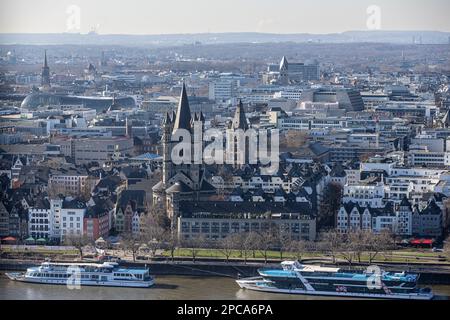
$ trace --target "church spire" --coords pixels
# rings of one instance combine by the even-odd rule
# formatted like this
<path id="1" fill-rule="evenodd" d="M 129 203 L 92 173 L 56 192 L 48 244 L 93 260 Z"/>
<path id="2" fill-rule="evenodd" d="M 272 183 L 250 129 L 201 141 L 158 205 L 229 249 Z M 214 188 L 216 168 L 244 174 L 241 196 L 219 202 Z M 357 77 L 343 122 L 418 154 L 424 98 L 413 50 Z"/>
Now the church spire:
<path id="1" fill-rule="evenodd" d="M 44 64 L 42 68 L 41 77 L 41 83 L 42 87 L 46 87 L 46 88 L 50 87 L 50 70 L 48 66 L 46 50 L 45 49 L 44 56 Z"/>
<path id="2" fill-rule="evenodd" d="M 279 66 L 280 71 L 283 70 L 283 71 L 288 69 L 288 62 L 285 56 L 283 56 L 281 61 L 280 64 L 280 68 Z"/>
<path id="3" fill-rule="evenodd" d="M 243 105 L 241 100 L 240 99 L 236 109 L 235 115 L 232 122 L 232 129 L 240 129 L 244 130 L 244 131 L 248 129 L 248 126 L 246 117 Z"/>
<path id="4" fill-rule="evenodd" d="M 174 122 L 174 126 L 173 130 L 180 129 L 185 129 L 190 130 L 191 128 L 191 114 L 190 110 L 189 103 L 187 96 L 185 84 L 183 82 L 183 85 L 177 110 L 175 121 L 173 118 L 172 121 Z"/>

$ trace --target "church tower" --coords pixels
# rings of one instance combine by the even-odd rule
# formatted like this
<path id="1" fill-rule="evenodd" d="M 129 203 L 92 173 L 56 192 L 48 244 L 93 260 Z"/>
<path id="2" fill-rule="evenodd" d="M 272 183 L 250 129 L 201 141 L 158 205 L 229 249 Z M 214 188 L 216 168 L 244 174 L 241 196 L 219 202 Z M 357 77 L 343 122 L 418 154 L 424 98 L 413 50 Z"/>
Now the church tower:
<path id="1" fill-rule="evenodd" d="M 280 74 L 279 79 L 280 84 L 284 85 L 288 85 L 289 83 L 288 66 L 288 62 L 285 56 L 283 56 L 281 62 L 280 61 L 279 74 Z"/>
<path id="2" fill-rule="evenodd" d="M 42 68 L 41 77 L 41 86 L 44 88 L 49 88 L 50 86 L 50 70 L 48 66 L 46 50 L 45 49 L 44 58 L 44 64 Z"/>
<path id="3" fill-rule="evenodd" d="M 171 221 L 173 230 L 176 230 L 177 218 L 179 214 L 179 206 L 181 201 L 189 201 L 203 199 L 215 194 L 216 190 L 213 186 L 204 179 L 204 172 L 203 159 L 194 163 L 195 156 L 203 153 L 203 133 L 205 118 L 202 112 L 191 115 L 185 84 L 183 84 L 179 102 L 176 113 L 171 116 L 167 113 L 163 119 L 162 128 L 162 155 L 163 159 L 162 170 L 162 180 L 152 187 L 154 205 L 160 204 L 165 208 L 167 215 Z M 172 157 L 172 153 L 179 143 L 178 137 L 171 141 L 178 130 L 187 130 L 190 134 L 189 138 L 191 162 L 186 163 L 174 164 Z M 193 144 L 199 140 L 202 150 L 198 150 L 199 146 Z M 180 148 L 178 152 L 187 152 L 188 148 Z"/>
<path id="4" fill-rule="evenodd" d="M 236 132 L 236 130 L 241 130 L 245 133 L 249 128 L 243 105 L 240 99 L 236 109 L 235 114 L 232 120 L 231 124 L 230 129 Z M 240 161 L 239 160 L 241 156 L 241 150 L 238 150 L 238 146 L 236 142 L 234 143 L 232 153 L 233 151 L 233 163 L 235 168 L 241 168 L 244 166 L 241 162 L 244 161 L 244 164 L 248 164 L 250 159 L 249 154 L 249 144 L 253 143 L 257 143 L 257 141 L 251 141 L 247 140 L 246 136 L 244 135 L 245 139 L 244 141 L 245 145 L 244 158 Z"/>

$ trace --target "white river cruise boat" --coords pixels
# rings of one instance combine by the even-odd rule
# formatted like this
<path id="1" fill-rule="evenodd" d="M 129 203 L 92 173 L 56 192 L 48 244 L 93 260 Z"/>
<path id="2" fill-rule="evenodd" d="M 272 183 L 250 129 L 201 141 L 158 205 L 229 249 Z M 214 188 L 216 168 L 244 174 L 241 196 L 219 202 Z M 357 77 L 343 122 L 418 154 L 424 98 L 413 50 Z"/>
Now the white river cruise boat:
<path id="1" fill-rule="evenodd" d="M 26 272 L 16 273 L 6 273 L 9 279 L 16 281 L 43 284 L 55 284 L 77 286 L 75 285 L 86 286 L 103 286 L 126 287 L 139 287 L 144 288 L 151 287 L 154 283 L 154 279 L 149 273 L 149 268 L 120 268 L 117 263 L 111 262 L 106 262 L 101 264 L 87 263 L 61 263 L 43 262 L 40 266 L 28 268 Z"/>
<path id="2" fill-rule="evenodd" d="M 378 275 L 371 273 L 359 271 L 342 271 L 340 268 L 301 264 L 297 261 L 285 261 L 281 263 L 281 268 L 266 268 L 258 270 L 259 277 L 245 278 L 236 280 L 239 286 L 245 289 L 270 292 L 291 294 L 346 297 L 371 298 L 396 299 L 429 300 L 433 298 L 433 294 L 429 288 L 418 288 L 417 283 L 419 278 L 419 274 L 400 272 L 387 272 L 380 270 Z"/>

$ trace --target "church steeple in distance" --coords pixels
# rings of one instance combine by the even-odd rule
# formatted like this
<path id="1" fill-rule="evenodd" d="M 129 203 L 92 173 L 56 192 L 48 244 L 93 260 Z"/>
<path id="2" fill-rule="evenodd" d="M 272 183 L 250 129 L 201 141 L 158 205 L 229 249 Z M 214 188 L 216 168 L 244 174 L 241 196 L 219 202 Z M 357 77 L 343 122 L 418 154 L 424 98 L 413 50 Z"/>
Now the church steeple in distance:
<path id="1" fill-rule="evenodd" d="M 175 119 L 171 119 L 174 123 L 173 131 L 177 130 L 178 129 L 183 129 L 190 130 L 191 128 L 191 115 L 185 84 L 183 83 L 180 99 L 177 110 Z"/>
<path id="2" fill-rule="evenodd" d="M 248 128 L 247 120 L 242 102 L 240 99 L 239 102 L 236 108 L 236 110 L 232 123 L 232 129 L 236 130 L 237 129 L 247 130 Z"/>
<path id="3" fill-rule="evenodd" d="M 281 72 L 283 69 L 283 71 L 288 69 L 288 62 L 285 56 L 283 56 L 281 61 L 280 63 L 280 67 L 279 68 Z"/>
<path id="4" fill-rule="evenodd" d="M 41 85 L 44 87 L 50 87 L 50 70 L 48 66 L 47 55 L 46 50 L 45 49 L 44 58 L 44 64 L 42 68 L 41 77 Z"/>

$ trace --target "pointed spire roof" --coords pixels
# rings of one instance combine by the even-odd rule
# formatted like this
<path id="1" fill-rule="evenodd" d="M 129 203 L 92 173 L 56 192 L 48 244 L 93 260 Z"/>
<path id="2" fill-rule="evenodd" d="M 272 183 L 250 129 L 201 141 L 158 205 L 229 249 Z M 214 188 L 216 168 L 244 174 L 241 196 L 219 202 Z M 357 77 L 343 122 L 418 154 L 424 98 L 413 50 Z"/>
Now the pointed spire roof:
<path id="1" fill-rule="evenodd" d="M 232 129 L 240 129 L 247 130 L 248 128 L 247 120 L 246 117 L 242 102 L 240 99 L 236 109 L 235 115 L 232 122 Z"/>
<path id="2" fill-rule="evenodd" d="M 176 115 L 176 117 L 174 121 L 174 130 L 179 129 L 185 129 L 190 130 L 191 128 L 191 114 L 188 100 L 186 90 L 185 84 L 183 82 L 183 85 L 177 110 Z"/>
<path id="3" fill-rule="evenodd" d="M 46 49 L 44 52 L 44 68 L 48 68 L 47 56 L 46 52 L 48 51 Z"/>
<path id="4" fill-rule="evenodd" d="M 280 64 L 280 70 L 287 70 L 288 66 L 288 62 L 285 56 L 283 56 L 281 61 Z"/>

